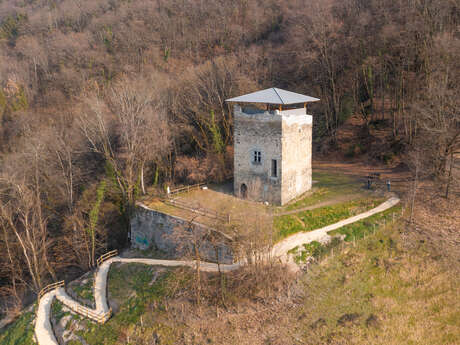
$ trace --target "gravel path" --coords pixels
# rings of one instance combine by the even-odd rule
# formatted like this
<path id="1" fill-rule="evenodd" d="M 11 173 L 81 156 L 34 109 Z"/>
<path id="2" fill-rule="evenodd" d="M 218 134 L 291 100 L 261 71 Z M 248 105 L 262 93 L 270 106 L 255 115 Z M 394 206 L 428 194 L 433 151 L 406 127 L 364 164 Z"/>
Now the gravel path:
<path id="1" fill-rule="evenodd" d="M 55 290 L 45 294 L 40 300 L 38 307 L 36 320 L 35 325 L 35 334 L 37 341 L 39 345 L 59 345 L 55 337 L 52 326 L 50 321 L 51 307 L 54 298 L 57 290 Z"/>
<path id="2" fill-rule="evenodd" d="M 368 211 L 327 226 L 308 232 L 303 232 L 292 235 L 274 245 L 272 252 L 273 257 L 281 257 L 286 255 L 288 251 L 298 246 L 315 241 L 322 242 L 329 238 L 328 232 L 338 229 L 344 226 L 369 217 L 373 215 L 384 211 L 394 206 L 400 202 L 400 198 L 393 197 L 378 206 Z"/>
<path id="3" fill-rule="evenodd" d="M 140 263 L 148 265 L 153 265 L 173 267 L 182 266 L 196 267 L 196 261 L 162 260 L 143 258 L 126 258 L 114 257 L 103 263 L 98 269 L 95 280 L 94 296 L 96 304 L 96 309 L 90 309 L 74 300 L 65 292 L 64 288 L 59 288 L 47 293 L 40 299 L 37 314 L 35 326 L 35 334 L 39 345 L 59 345 L 54 334 L 50 321 L 51 307 L 52 302 L 55 297 L 65 305 L 76 312 L 77 309 L 86 310 L 89 315 L 95 316 L 102 315 L 110 311 L 107 301 L 107 278 L 110 266 L 113 262 L 132 263 Z M 287 252 L 292 249 L 303 244 L 314 241 L 325 242 L 329 237 L 328 232 L 384 211 L 396 205 L 400 201 L 397 197 L 392 197 L 377 207 L 368 211 L 333 224 L 319 229 L 308 232 L 304 232 L 292 235 L 276 244 L 271 251 L 270 256 L 278 258 L 282 260 L 287 258 Z M 218 272 L 218 265 L 214 263 L 200 262 L 200 270 L 207 272 Z M 222 271 L 227 272 L 238 269 L 244 262 L 227 265 L 219 265 Z"/>

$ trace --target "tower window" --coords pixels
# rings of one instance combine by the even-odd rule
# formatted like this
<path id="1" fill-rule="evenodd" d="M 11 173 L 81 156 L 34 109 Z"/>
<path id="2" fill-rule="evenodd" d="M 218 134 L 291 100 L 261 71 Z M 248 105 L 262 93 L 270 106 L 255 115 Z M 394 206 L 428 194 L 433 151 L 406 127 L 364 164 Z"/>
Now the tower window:
<path id="1" fill-rule="evenodd" d="M 277 173 L 277 161 L 276 159 L 272 159 L 271 168 L 271 175 L 272 177 L 276 177 L 278 176 Z"/>
<path id="2" fill-rule="evenodd" d="M 261 164 L 261 151 L 254 151 L 253 154 L 253 163 L 256 164 Z"/>

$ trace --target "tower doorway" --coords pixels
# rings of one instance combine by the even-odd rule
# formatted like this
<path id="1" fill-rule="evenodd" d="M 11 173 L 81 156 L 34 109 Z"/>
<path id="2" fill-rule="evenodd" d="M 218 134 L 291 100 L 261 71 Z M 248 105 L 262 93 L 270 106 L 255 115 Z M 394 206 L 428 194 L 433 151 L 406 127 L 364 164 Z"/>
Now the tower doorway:
<path id="1" fill-rule="evenodd" d="M 247 197 L 247 185 L 243 183 L 244 184 L 241 184 L 240 190 L 240 194 L 242 199 L 246 199 Z"/>

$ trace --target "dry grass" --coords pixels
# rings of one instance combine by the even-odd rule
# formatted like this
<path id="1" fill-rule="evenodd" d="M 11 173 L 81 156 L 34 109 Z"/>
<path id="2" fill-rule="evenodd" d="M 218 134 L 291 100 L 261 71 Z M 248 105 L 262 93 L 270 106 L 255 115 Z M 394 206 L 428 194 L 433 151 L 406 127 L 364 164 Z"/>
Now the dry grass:
<path id="1" fill-rule="evenodd" d="M 346 248 L 343 252 L 328 259 L 307 274 L 302 274 L 295 285 L 286 285 L 284 292 L 274 299 L 242 298 L 227 311 L 220 308 L 218 315 L 206 312 L 186 322 L 187 328 L 182 344 L 332 344 L 383 344 L 387 345 L 414 344 L 460 344 L 460 277 L 453 271 L 423 243 L 407 248 L 404 240 L 400 236 L 401 224 L 392 229 L 385 229 L 358 242 L 358 246 Z"/>
<path id="2" fill-rule="evenodd" d="M 217 220 L 214 216 L 216 212 L 225 218 L 230 217 L 231 223 L 236 224 L 247 222 L 250 218 L 248 215 L 267 215 L 271 213 L 271 208 L 263 204 L 240 199 L 228 194 L 209 189 L 199 189 L 186 193 L 179 194 L 175 198 L 180 202 L 186 204 L 188 208 L 203 210 L 210 213 L 210 216 L 201 215 L 180 207 L 167 204 L 158 199 L 148 199 L 144 201 L 144 204 L 153 209 L 162 212 L 188 220 L 193 220 L 196 222 L 212 227 L 217 227 L 222 230 L 222 220 Z"/>
<path id="3" fill-rule="evenodd" d="M 414 218 L 415 224 L 405 233 L 409 240 L 415 236 L 426 242 L 427 245 L 431 247 L 449 260 L 453 260 L 459 262 L 460 258 L 460 193 L 452 194 L 448 199 L 444 198 L 443 192 L 436 189 L 432 182 L 423 182 L 420 186 L 417 195 L 414 211 Z M 460 269 L 460 265 L 458 264 L 453 266 Z"/>
<path id="4" fill-rule="evenodd" d="M 392 228 L 382 229 L 329 258 L 294 279 L 283 266 L 251 267 L 225 275 L 203 274 L 200 304 L 196 303 L 194 272 L 187 269 L 168 270 L 142 266 L 116 265 L 110 283 L 109 290 L 118 307 L 114 317 L 104 326 L 90 326 L 91 335 L 102 334 L 96 338 L 87 337 L 88 344 L 229 344 L 241 345 L 264 344 L 288 345 L 293 344 L 383 344 L 387 345 L 412 344 L 460 344 L 460 277 L 435 249 L 415 233 L 411 238 L 404 222 L 399 222 Z"/>
<path id="5" fill-rule="evenodd" d="M 394 231 L 391 235 L 380 233 L 360 242 L 358 248 L 353 248 L 335 257 L 303 278 L 306 303 L 302 309 L 301 318 L 296 325 L 296 331 L 306 344 L 458 344 L 460 340 L 460 289 L 460 280 L 458 276 L 434 256 L 423 244 L 409 250 L 404 247 L 398 232 Z"/>
<path id="6" fill-rule="evenodd" d="M 138 345 L 149 344 L 215 344 L 258 343 L 258 333 L 248 339 L 245 335 L 257 326 L 260 333 L 264 327 L 270 328 L 270 320 L 275 320 L 277 315 L 282 315 L 288 311 L 291 304 L 288 294 L 294 277 L 287 272 L 285 267 L 276 264 L 264 267 L 249 266 L 239 271 L 224 275 L 214 274 L 201 274 L 201 300 L 197 303 L 195 292 L 196 284 L 194 272 L 187 268 L 168 269 L 136 264 L 114 264 L 110 271 L 108 288 L 110 303 L 115 311 L 114 316 L 104 325 L 97 325 L 86 321 L 72 320 L 71 329 L 86 328 L 75 332 L 90 345 L 104 344 L 109 345 L 134 344 Z M 277 329 L 272 325 L 273 333 Z"/>

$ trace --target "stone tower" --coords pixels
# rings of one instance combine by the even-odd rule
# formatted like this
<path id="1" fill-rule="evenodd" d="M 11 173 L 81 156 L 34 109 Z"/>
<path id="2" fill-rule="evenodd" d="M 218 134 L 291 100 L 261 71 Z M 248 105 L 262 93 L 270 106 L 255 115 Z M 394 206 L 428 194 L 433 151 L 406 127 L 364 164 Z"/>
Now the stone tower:
<path id="1" fill-rule="evenodd" d="M 285 204 L 296 197 L 311 189 L 312 183 L 312 169 L 311 165 L 312 151 L 312 116 L 306 114 L 306 103 L 320 100 L 315 98 L 275 88 L 271 88 L 227 100 L 235 103 L 234 108 L 234 194 L 239 197 L 279 205 Z"/>

